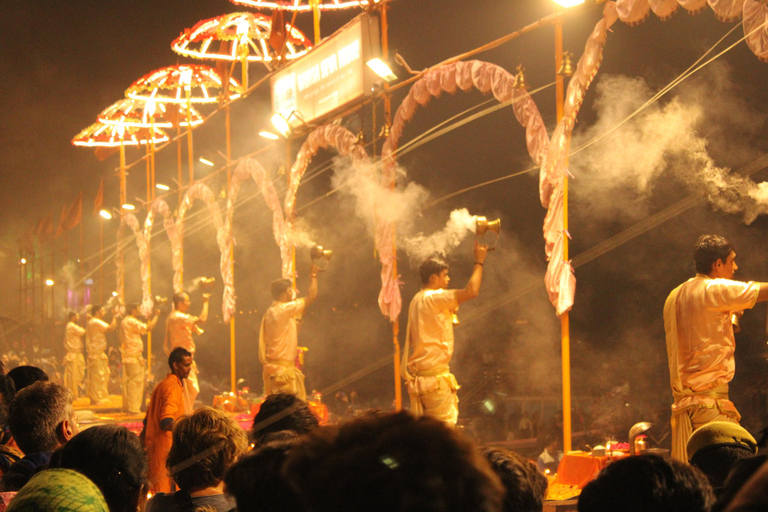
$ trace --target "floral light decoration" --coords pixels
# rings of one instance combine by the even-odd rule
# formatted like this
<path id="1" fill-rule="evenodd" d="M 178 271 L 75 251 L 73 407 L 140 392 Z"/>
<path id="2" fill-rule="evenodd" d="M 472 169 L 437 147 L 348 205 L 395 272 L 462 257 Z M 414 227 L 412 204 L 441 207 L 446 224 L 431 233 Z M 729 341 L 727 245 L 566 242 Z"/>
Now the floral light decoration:
<path id="1" fill-rule="evenodd" d="M 193 58 L 233 61 L 263 62 L 267 63 L 272 61 L 274 57 L 268 46 L 268 40 L 272 27 L 271 19 L 267 16 L 256 13 L 231 13 L 199 22 L 193 28 L 185 30 L 172 44 L 172 48 L 176 53 Z M 302 56 L 312 48 L 312 43 L 301 31 L 286 23 L 287 39 L 285 45 L 285 59 L 292 60 Z"/>
<path id="2" fill-rule="evenodd" d="M 196 126 L 203 123 L 204 119 L 193 107 L 188 114 L 186 104 L 169 104 L 150 102 L 146 102 L 125 98 L 114 103 L 99 114 L 98 119 L 101 123 L 111 125 L 122 125 L 128 127 L 148 128 L 152 126 L 159 128 L 171 128 L 178 124 L 183 127 L 190 125 L 187 117 L 191 118 L 191 125 Z"/>
<path id="3" fill-rule="evenodd" d="M 232 4 L 243 5 L 254 8 L 275 9 L 280 9 L 288 11 L 296 11 L 303 12 L 313 10 L 312 0 L 277 1 L 259 0 L 231 0 Z M 372 6 L 381 2 L 383 0 L 318 0 L 317 8 L 321 11 L 328 11 L 359 7 L 367 8 Z"/>
<path id="4" fill-rule="evenodd" d="M 135 81 L 126 91 L 126 97 L 147 102 L 164 103 L 214 103 L 218 101 L 219 93 L 225 88 L 224 80 L 215 69 L 204 65 L 175 65 L 156 70 Z M 236 79 L 230 77 L 227 84 L 228 100 L 238 99 L 242 94 L 242 88 Z"/>
<path id="5" fill-rule="evenodd" d="M 169 137 L 156 125 L 153 131 L 147 127 L 143 127 L 131 126 L 119 123 L 113 124 L 106 124 L 101 122 L 97 122 L 84 129 L 72 139 L 72 144 L 76 146 L 95 147 L 107 147 L 136 146 L 151 143 L 160 143 L 168 141 Z M 153 133 L 153 138 L 149 136 L 150 132 Z"/>

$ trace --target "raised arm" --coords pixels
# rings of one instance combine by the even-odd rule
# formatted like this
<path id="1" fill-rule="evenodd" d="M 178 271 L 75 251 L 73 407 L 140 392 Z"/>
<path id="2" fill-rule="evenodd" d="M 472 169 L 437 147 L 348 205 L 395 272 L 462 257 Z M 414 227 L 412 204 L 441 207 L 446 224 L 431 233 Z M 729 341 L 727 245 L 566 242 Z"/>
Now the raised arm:
<path id="1" fill-rule="evenodd" d="M 153 310 L 152 316 L 149 320 L 147 325 L 148 331 L 149 331 L 153 330 L 158 321 L 159 317 L 159 311 L 157 310 Z"/>
<path id="2" fill-rule="evenodd" d="M 105 331 L 108 332 L 114 331 L 117 327 L 118 325 L 118 321 L 119 317 L 117 315 L 113 315 L 111 322 L 106 328 Z"/>
<path id="3" fill-rule="evenodd" d="M 759 289 L 758 297 L 756 302 L 763 302 L 768 301 L 768 283 L 762 282 L 763 283 L 758 283 L 760 288 Z"/>
<path id="4" fill-rule="evenodd" d="M 317 297 L 318 291 L 318 279 L 319 267 L 313 263 L 310 268 L 310 283 L 307 296 L 305 298 L 305 307 L 310 305 L 314 302 Z"/>
<path id="5" fill-rule="evenodd" d="M 203 305 L 202 310 L 198 318 L 197 324 L 201 324 L 206 322 L 208 317 L 210 293 L 203 293 L 202 295 Z"/>
<path id="6" fill-rule="evenodd" d="M 488 249 L 488 245 L 476 244 L 474 251 L 474 266 L 472 274 L 467 285 L 464 289 L 457 290 L 457 300 L 459 304 L 467 301 L 473 299 L 478 296 L 482 282 L 483 268 Z"/>

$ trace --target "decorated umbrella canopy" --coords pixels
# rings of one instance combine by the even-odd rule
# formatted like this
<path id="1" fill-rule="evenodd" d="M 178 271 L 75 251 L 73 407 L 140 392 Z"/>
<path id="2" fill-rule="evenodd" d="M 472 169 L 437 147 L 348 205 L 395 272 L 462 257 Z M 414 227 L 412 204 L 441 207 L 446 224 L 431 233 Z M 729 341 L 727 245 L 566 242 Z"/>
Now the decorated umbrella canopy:
<path id="1" fill-rule="evenodd" d="M 270 63 L 274 60 L 284 59 L 289 60 L 298 58 L 311 49 L 312 44 L 302 32 L 293 26 L 286 24 L 285 29 L 286 36 L 283 55 L 278 54 L 282 48 L 270 49 L 269 40 L 272 29 L 272 20 L 267 16 L 256 13 L 231 13 L 199 22 L 193 27 L 184 31 L 172 44 L 172 49 L 179 54 L 194 58 L 224 61 L 240 61 L 242 65 L 242 81 L 244 88 L 248 87 L 247 62 L 262 62 L 271 70 Z"/>
<path id="2" fill-rule="evenodd" d="M 313 9 L 312 0 L 277 1 L 263 0 L 231 0 L 234 4 L 243 5 L 255 8 L 276 9 L 304 12 L 309 11 Z M 329 10 L 327 11 L 357 7 L 368 7 L 379 3 L 383 0 L 318 0 L 317 7 L 320 11 Z"/>
<path id="3" fill-rule="evenodd" d="M 218 101 L 220 93 L 227 96 L 229 100 L 238 99 L 242 94 L 242 87 L 235 79 L 230 77 L 226 83 L 216 70 L 208 66 L 202 65 L 176 65 L 159 69 L 148 74 L 134 82 L 126 91 L 126 96 L 131 99 L 145 101 L 143 102 L 186 104 L 186 108 L 188 127 L 193 124 L 192 116 L 192 103 L 210 104 Z M 192 131 L 190 127 L 187 131 L 188 137 L 188 154 L 189 160 L 190 186 L 194 181 L 194 168 Z"/>
<path id="4" fill-rule="evenodd" d="M 149 128 L 153 126 L 157 128 L 173 128 L 177 123 L 181 126 L 189 126 L 188 117 L 191 118 L 191 125 L 195 126 L 204 122 L 203 117 L 192 107 L 189 117 L 186 110 L 186 104 L 167 105 L 163 103 L 145 102 L 126 98 L 118 101 L 100 113 L 98 117 L 99 122 L 109 125 L 122 125 L 128 127 Z"/>
<path id="5" fill-rule="evenodd" d="M 147 127 L 129 126 L 131 125 L 117 123 L 113 124 L 106 124 L 102 122 L 97 122 L 84 129 L 75 136 L 72 140 L 72 144 L 76 146 L 95 147 L 111 147 L 136 146 L 153 142 L 158 143 L 168 141 L 169 137 L 156 125 L 153 131 Z M 151 131 L 154 135 L 151 139 L 149 136 Z"/>
<path id="6" fill-rule="evenodd" d="M 218 101 L 219 92 L 226 88 L 223 79 L 215 69 L 204 65 L 175 65 L 156 70 L 135 81 L 126 91 L 126 97 L 147 102 L 188 104 L 197 103 L 214 103 Z M 226 87 L 229 101 L 238 98 L 242 95 L 242 89 L 239 83 L 234 79 L 230 78 Z"/>
<path id="7" fill-rule="evenodd" d="M 233 3 L 259 9 L 270 9 L 276 11 L 276 19 L 282 19 L 281 11 L 301 12 L 312 11 L 314 16 L 314 26 L 315 44 L 319 44 L 320 40 L 319 20 L 321 11 L 328 11 L 359 7 L 369 8 L 383 1 L 383 0 L 287 0 L 280 1 L 261 0 L 229 0 Z"/>

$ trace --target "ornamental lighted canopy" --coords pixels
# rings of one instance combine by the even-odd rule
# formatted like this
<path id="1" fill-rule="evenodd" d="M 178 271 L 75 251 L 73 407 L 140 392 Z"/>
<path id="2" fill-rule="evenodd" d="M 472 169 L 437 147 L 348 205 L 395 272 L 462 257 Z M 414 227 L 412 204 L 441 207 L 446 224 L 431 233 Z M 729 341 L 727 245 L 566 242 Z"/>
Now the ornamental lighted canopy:
<path id="1" fill-rule="evenodd" d="M 100 113 L 97 119 L 102 123 L 110 125 L 117 125 L 121 124 L 129 127 L 148 128 L 152 126 L 159 128 L 171 128 L 177 125 L 184 127 L 190 125 L 189 118 L 192 126 L 202 124 L 205 120 L 191 105 L 188 113 L 186 103 L 178 104 L 168 104 L 135 100 L 126 98 L 118 101 Z"/>
<path id="2" fill-rule="evenodd" d="M 268 42 L 272 26 L 271 18 L 257 13 L 231 13 L 199 22 L 193 28 L 185 30 L 172 44 L 172 49 L 182 55 L 195 58 L 234 61 L 262 62 L 266 63 L 271 62 L 279 49 L 270 51 Z M 300 30 L 286 23 L 285 59 L 290 60 L 298 58 L 311 49 L 312 43 Z"/>
<path id="3" fill-rule="evenodd" d="M 168 141 L 169 137 L 158 127 L 148 128 L 115 124 L 111 125 L 100 122 L 96 122 L 83 130 L 72 139 L 72 144 L 76 146 L 95 147 L 105 147 L 136 146 L 141 144 L 160 143 Z M 150 138 L 150 131 L 154 135 Z"/>
<path id="4" fill-rule="evenodd" d="M 281 9 L 289 11 L 296 11 L 303 12 L 313 10 L 312 0 L 275 1 L 261 0 L 230 0 L 233 4 L 249 6 L 253 8 L 276 9 Z M 327 11 L 358 7 L 366 8 L 377 4 L 384 0 L 318 0 L 317 8 L 321 11 Z"/>
<path id="5" fill-rule="evenodd" d="M 153 101 L 157 103 L 215 103 L 224 88 L 224 80 L 213 68 L 203 65 L 175 65 L 156 70 L 135 81 L 126 91 L 126 96 L 132 99 L 144 101 Z M 242 88 L 235 78 L 230 77 L 228 81 L 228 95 L 230 101 L 242 96 Z"/>

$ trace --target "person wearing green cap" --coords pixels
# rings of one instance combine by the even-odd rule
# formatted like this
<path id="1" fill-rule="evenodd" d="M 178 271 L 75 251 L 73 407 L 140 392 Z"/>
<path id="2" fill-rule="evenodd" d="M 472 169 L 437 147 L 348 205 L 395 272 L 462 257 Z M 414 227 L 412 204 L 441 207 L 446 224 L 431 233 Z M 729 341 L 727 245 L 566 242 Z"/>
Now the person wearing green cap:
<path id="1" fill-rule="evenodd" d="M 65 469 L 50 469 L 41 472 L 32 477 L 29 482 L 14 496 L 6 512 L 109 512 L 105 499 L 96 485 L 84 475 L 73 470 Z"/>

